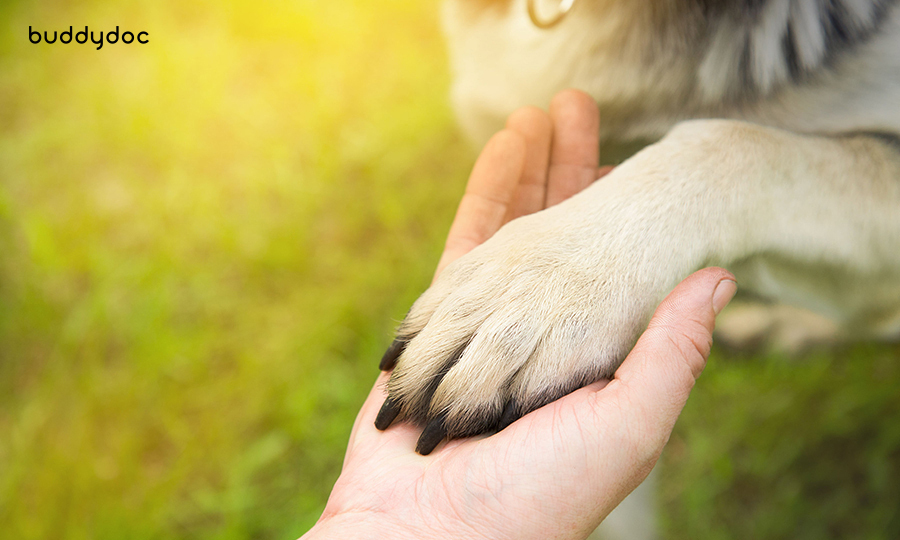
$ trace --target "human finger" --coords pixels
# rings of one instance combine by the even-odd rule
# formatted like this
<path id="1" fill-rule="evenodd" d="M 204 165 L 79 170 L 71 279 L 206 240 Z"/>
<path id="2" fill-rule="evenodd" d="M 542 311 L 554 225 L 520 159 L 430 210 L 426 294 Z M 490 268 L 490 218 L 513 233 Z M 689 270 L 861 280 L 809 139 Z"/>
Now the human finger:
<path id="1" fill-rule="evenodd" d="M 715 317 L 734 295 L 737 287 L 734 276 L 722 268 L 706 268 L 691 275 L 676 287 L 660 304 L 646 330 L 615 374 L 612 382 L 598 395 L 598 399 L 628 404 L 621 409 L 624 423 L 641 427 L 634 435 L 641 437 L 644 449 L 654 460 L 665 444 L 696 380 L 704 368 L 711 348 Z"/>
<path id="2" fill-rule="evenodd" d="M 449 233 L 435 276 L 439 274 L 449 263 L 468 252 L 492 236 L 503 224 L 524 167 L 526 150 L 526 142 L 522 135 L 514 130 L 504 129 L 493 136 L 486 145 L 475 164 Z"/>
<path id="3" fill-rule="evenodd" d="M 596 180 L 599 161 L 599 132 L 600 120 L 599 111 L 593 99 L 584 92 L 570 89 L 558 93 L 551 102 L 549 112 L 553 125 L 553 131 L 545 206 L 550 207 L 576 194 Z"/>
<path id="4" fill-rule="evenodd" d="M 544 209 L 548 176 L 548 169 L 553 126 L 550 116 L 544 111 L 535 107 L 525 107 L 515 111 L 507 120 L 506 127 L 521 134 L 526 142 L 526 151 L 523 171 L 504 221 L 507 222 L 513 219 Z"/>

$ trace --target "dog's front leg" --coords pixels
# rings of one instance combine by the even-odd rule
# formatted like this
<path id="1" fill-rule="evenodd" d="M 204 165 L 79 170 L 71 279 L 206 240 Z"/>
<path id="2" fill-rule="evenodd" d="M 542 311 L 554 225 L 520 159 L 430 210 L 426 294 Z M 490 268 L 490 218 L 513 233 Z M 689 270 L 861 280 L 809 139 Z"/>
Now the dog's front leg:
<path id="1" fill-rule="evenodd" d="M 390 396 L 377 423 L 384 429 L 398 414 L 427 426 L 418 449 L 427 454 L 444 435 L 463 436 L 499 429 L 514 419 L 584 384 L 612 374 L 662 297 L 692 271 L 711 264 L 736 267 L 743 287 L 766 292 L 785 282 L 800 282 L 825 305 L 858 318 L 883 317 L 900 304 L 900 166 L 891 147 L 874 139 L 807 137 L 739 122 L 710 120 L 684 123 L 577 196 L 551 209 L 511 222 L 487 242 L 448 267 L 412 308 L 392 349 L 400 354 L 389 384 Z M 867 304 L 854 297 L 875 287 L 882 293 Z"/>
<path id="2" fill-rule="evenodd" d="M 717 206 L 708 219 L 730 231 L 716 240 L 709 263 L 727 266 L 738 278 L 744 290 L 820 313 L 859 336 L 900 336 L 900 145 L 883 137 L 860 135 L 834 137 L 803 135 L 732 121 L 693 121 L 677 127 L 668 138 L 667 144 L 694 146 L 690 141 L 704 141 L 715 148 L 709 153 L 723 161 L 718 167 L 720 174 L 704 174 L 712 192 L 723 194 L 727 203 Z"/>

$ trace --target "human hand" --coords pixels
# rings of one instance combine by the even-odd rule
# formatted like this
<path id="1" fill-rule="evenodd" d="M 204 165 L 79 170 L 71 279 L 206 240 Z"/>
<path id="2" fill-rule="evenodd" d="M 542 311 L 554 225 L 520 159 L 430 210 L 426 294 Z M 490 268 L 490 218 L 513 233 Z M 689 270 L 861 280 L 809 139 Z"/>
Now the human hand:
<path id="1" fill-rule="evenodd" d="M 449 264 L 489 238 L 503 225 L 513 219 L 536 212 L 557 204 L 577 193 L 612 170 L 611 166 L 599 167 L 599 112 L 591 97 L 577 90 L 565 90 L 556 95 L 551 103 L 549 113 L 535 107 L 524 107 L 511 114 L 504 129 L 490 139 L 476 162 L 447 239 L 445 249 L 437 267 L 435 278 Z"/>
<path id="2" fill-rule="evenodd" d="M 451 441 L 429 458 L 411 452 L 420 429 L 404 423 L 380 433 L 373 426 L 388 375 L 382 373 L 358 415 L 352 430 L 343 469 L 321 519 L 305 538 L 584 538 L 649 473 L 666 441 L 709 352 L 715 315 L 735 293 L 733 277 L 722 269 L 704 269 L 685 280 L 663 301 L 642 337 L 611 380 L 594 383 L 526 415 L 496 435 Z M 556 98 L 549 117 L 531 108 L 513 115 L 506 129 L 491 140 L 477 162 L 449 237 L 440 268 L 486 239 L 510 218 L 552 205 L 586 186 L 596 174 L 596 136 L 590 140 L 593 151 L 576 135 L 593 123 L 583 93 L 566 92 Z M 554 149 L 545 160 L 534 156 L 532 144 Z M 559 155 L 591 158 L 568 162 L 553 158 L 556 148 L 570 152 Z"/>

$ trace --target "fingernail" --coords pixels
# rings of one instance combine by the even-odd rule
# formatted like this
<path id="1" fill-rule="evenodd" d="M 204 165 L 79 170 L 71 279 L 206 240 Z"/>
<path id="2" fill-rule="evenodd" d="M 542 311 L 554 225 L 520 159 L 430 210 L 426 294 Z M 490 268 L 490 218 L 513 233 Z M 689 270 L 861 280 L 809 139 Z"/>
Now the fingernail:
<path id="1" fill-rule="evenodd" d="M 734 280 L 728 279 L 723 279 L 718 284 L 713 295 L 712 302 L 715 314 L 718 315 L 728 304 L 735 294 L 737 289 L 737 284 Z"/>

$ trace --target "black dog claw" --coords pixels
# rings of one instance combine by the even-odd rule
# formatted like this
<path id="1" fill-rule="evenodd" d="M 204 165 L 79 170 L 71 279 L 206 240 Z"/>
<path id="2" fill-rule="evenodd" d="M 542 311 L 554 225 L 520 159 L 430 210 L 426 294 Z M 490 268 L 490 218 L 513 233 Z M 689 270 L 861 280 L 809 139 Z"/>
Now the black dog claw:
<path id="1" fill-rule="evenodd" d="M 382 431 L 388 428 L 400 412 L 400 405 L 396 403 L 388 397 L 383 404 L 375 420 L 375 427 Z"/>
<path id="2" fill-rule="evenodd" d="M 396 338 L 389 347 L 381 359 L 379 366 L 380 370 L 385 371 L 389 371 L 395 367 L 397 359 L 404 349 L 409 340 L 398 338 Z"/>
<path id="3" fill-rule="evenodd" d="M 497 431 L 501 431 L 507 427 L 520 417 L 518 406 L 514 400 L 510 400 L 505 407 L 501 415 L 497 429 Z"/>
<path id="4" fill-rule="evenodd" d="M 420 455 L 429 455 L 439 443 L 445 438 L 447 431 L 445 427 L 443 418 L 439 417 L 431 421 L 424 429 L 417 443 L 416 450 Z"/>

